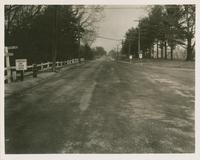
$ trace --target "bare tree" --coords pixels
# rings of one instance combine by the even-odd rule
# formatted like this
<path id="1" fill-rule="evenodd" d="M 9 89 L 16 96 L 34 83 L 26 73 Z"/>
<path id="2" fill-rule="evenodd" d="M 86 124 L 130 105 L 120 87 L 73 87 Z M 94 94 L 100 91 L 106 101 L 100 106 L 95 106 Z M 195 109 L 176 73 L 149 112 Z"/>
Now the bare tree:
<path id="1" fill-rule="evenodd" d="M 9 37 L 12 32 L 13 28 L 25 25 L 29 25 L 30 20 L 36 16 L 37 14 L 41 13 L 41 12 L 45 7 L 46 6 L 38 5 L 6 5 L 5 8 L 5 33 L 7 38 L 6 40 L 6 44 L 9 43 Z"/>
<path id="2" fill-rule="evenodd" d="M 97 34 L 98 26 L 97 26 L 99 21 L 100 22 L 104 17 L 103 10 L 104 10 L 103 6 L 95 5 L 76 5 L 78 6 L 74 6 L 74 11 L 75 11 L 77 16 L 79 20 L 79 25 L 78 27 L 83 29 L 83 31 L 81 37 L 81 42 L 84 44 L 88 44 L 89 46 L 95 41 Z"/>

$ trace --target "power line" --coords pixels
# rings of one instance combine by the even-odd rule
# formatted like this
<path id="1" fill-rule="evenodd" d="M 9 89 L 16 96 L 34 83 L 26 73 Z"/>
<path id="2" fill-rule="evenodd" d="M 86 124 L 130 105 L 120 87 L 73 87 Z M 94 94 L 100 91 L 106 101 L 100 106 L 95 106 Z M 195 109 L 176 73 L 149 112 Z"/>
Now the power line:
<path id="1" fill-rule="evenodd" d="M 122 41 L 124 39 L 119 39 L 115 38 L 107 37 L 99 35 L 98 34 L 97 38 L 106 39 L 107 40 L 118 41 Z M 133 40 L 135 39 L 127 38 L 125 39 L 129 41 Z"/>
<path id="2" fill-rule="evenodd" d="M 105 39 L 115 41 L 121 41 L 123 39 L 117 39 L 109 37 L 102 36 L 98 35 L 97 38 Z"/>

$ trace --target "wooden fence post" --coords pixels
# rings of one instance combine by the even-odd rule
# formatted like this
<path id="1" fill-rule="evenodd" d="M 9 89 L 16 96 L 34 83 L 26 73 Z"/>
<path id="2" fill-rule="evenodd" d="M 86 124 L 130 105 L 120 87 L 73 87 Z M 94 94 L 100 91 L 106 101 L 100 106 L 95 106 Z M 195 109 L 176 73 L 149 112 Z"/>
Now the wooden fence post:
<path id="1" fill-rule="evenodd" d="M 49 70 L 50 66 L 49 61 L 47 64 L 47 70 Z"/>
<path id="2" fill-rule="evenodd" d="M 41 63 L 41 71 L 43 71 L 43 63 Z"/>
<path id="3" fill-rule="evenodd" d="M 17 78 L 17 74 L 15 69 L 12 73 L 12 80 L 15 82 Z"/>

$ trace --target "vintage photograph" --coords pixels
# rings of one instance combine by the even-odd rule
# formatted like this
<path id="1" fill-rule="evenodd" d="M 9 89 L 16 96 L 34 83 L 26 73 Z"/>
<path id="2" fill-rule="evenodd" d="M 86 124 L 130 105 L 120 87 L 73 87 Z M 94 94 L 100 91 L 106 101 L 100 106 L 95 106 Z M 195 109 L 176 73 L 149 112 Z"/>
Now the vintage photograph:
<path id="1" fill-rule="evenodd" d="M 196 4 L 188 4 L 136 5 L 44 5 L 31 5 L 5 4 L 4 10 L 4 101 L 5 154 L 50 154 L 89 153 L 93 154 L 150 153 L 195 153 L 195 26 Z"/>

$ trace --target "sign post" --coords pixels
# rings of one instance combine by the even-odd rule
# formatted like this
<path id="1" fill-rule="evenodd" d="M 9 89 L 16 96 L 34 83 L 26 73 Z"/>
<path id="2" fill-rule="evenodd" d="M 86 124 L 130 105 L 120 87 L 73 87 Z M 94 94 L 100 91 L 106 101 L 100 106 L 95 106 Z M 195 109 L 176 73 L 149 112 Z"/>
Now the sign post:
<path id="1" fill-rule="evenodd" d="M 129 56 L 130 64 L 131 62 L 133 57 L 134 56 L 130 55 Z"/>
<path id="2" fill-rule="evenodd" d="M 142 52 L 141 50 L 139 53 L 139 60 L 142 60 L 143 57 Z"/>
<path id="3" fill-rule="evenodd" d="M 22 82 L 24 78 L 24 70 L 27 70 L 27 59 L 17 59 L 15 60 L 16 66 L 16 70 L 19 71 L 20 71 L 20 78 Z"/>
<path id="4" fill-rule="evenodd" d="M 13 53 L 9 53 L 9 50 L 17 49 L 19 47 L 15 46 L 7 46 L 9 47 L 5 47 L 5 55 L 6 61 L 7 75 L 7 82 L 10 83 L 11 81 L 11 73 L 10 62 L 10 58 L 8 57 L 15 55 Z"/>

